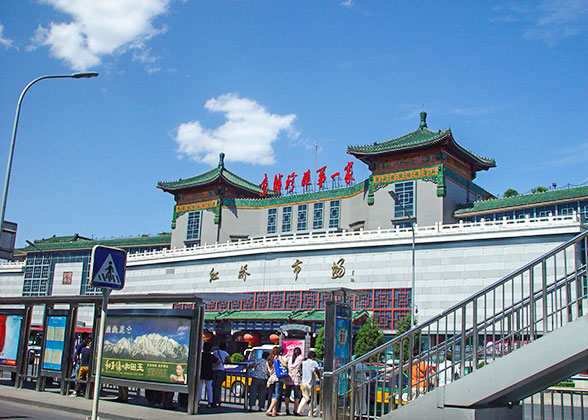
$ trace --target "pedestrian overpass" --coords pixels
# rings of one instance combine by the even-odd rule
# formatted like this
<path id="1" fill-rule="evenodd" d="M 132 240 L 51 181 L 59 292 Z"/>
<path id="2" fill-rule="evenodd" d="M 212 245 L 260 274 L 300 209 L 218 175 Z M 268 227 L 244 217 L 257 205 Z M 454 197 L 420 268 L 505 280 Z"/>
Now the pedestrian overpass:
<path id="1" fill-rule="evenodd" d="M 438 315 L 333 372 L 324 372 L 330 387 L 323 390 L 323 419 L 348 419 L 455 420 L 468 419 L 519 420 L 523 414 L 521 401 L 556 383 L 588 369 L 588 335 L 587 296 L 588 288 L 586 271 L 588 232 L 584 232 Z M 453 354 L 453 363 L 440 365 L 448 352 Z M 452 378 L 451 382 L 441 386 L 439 378 Z"/>

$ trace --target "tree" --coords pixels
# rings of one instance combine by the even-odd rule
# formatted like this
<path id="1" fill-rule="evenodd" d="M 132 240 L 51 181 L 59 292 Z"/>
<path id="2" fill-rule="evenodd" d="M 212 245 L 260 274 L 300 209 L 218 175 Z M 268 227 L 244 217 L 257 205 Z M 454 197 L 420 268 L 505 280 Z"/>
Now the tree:
<path id="1" fill-rule="evenodd" d="M 411 329 L 411 315 L 408 311 L 405 316 L 398 321 L 397 327 L 397 331 L 394 337 L 398 337 Z M 403 361 L 407 361 L 411 353 L 409 345 L 410 345 L 409 339 L 404 339 L 402 345 Z M 396 359 L 400 358 L 400 347 L 397 343 L 393 348 Z"/>
<path id="2" fill-rule="evenodd" d="M 533 188 L 532 188 L 531 192 L 532 194 L 539 193 L 547 192 L 549 190 L 546 187 L 542 186 L 538 186 Z"/>
<path id="3" fill-rule="evenodd" d="M 317 359 L 322 360 L 323 360 L 324 356 L 324 327 L 322 327 L 317 331 L 317 336 L 315 342 L 315 352 L 317 356 Z"/>
<path id="4" fill-rule="evenodd" d="M 518 196 L 519 192 L 514 189 L 510 188 L 504 192 L 503 196 L 506 198 Z"/>
<path id="5" fill-rule="evenodd" d="M 357 333 L 354 348 L 354 353 L 357 358 L 367 353 L 382 344 L 384 335 L 373 317 L 370 317 L 361 327 Z"/>

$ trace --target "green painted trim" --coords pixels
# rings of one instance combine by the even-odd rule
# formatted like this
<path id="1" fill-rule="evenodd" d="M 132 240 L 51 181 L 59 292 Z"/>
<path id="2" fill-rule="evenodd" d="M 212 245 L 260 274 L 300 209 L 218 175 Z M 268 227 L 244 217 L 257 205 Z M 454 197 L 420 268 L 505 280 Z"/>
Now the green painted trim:
<path id="1" fill-rule="evenodd" d="M 444 165 L 439 165 L 439 170 L 437 176 L 437 189 L 436 191 L 437 197 L 445 197 L 446 195 L 445 177 L 445 173 L 446 169 Z"/>

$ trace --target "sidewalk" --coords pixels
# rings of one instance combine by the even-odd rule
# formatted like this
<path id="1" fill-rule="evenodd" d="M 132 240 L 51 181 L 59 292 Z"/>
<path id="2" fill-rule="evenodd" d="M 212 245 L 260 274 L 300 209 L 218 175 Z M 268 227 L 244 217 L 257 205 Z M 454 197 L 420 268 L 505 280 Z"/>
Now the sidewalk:
<path id="1" fill-rule="evenodd" d="M 245 412 L 241 407 L 230 405 L 209 409 L 203 406 L 198 415 L 190 416 L 183 412 L 149 407 L 136 404 L 115 402 L 114 397 L 100 398 L 98 414 L 101 420 L 164 420 L 181 419 L 186 420 L 193 418 L 205 417 L 211 420 L 233 420 L 237 419 L 255 420 L 267 418 L 264 412 Z M 54 391 L 38 392 L 28 389 L 17 389 L 11 386 L 0 385 L 0 399 L 33 406 L 59 410 L 63 412 L 75 413 L 90 416 L 92 412 L 92 400 L 79 397 L 73 397 L 63 396 Z"/>

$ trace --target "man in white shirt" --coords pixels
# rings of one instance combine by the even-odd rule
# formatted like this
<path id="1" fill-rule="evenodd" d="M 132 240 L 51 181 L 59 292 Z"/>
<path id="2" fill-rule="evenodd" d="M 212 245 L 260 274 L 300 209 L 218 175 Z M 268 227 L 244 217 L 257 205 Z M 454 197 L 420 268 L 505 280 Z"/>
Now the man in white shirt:
<path id="1" fill-rule="evenodd" d="M 453 357 L 451 351 L 447 351 L 443 362 L 439 363 L 437 370 L 439 380 L 438 385 L 441 386 L 446 385 L 450 383 L 455 379 L 460 378 L 460 370 L 458 365 L 453 365 Z"/>
<path id="2" fill-rule="evenodd" d="M 314 351 L 309 351 L 307 359 L 302 362 L 302 382 L 301 384 L 302 398 L 298 407 L 297 415 L 303 415 L 307 404 L 312 401 L 315 391 L 315 377 L 318 377 L 320 373 L 318 368 L 318 364 L 316 361 L 316 355 Z"/>
<path id="3" fill-rule="evenodd" d="M 222 384 L 225 379 L 225 370 L 224 364 L 231 362 L 230 356 L 226 350 L 226 343 L 222 342 L 219 345 L 218 349 L 214 350 L 212 353 L 221 363 L 213 367 L 213 380 L 212 384 L 213 390 L 213 402 L 211 405 L 212 407 L 216 407 L 220 406 L 221 396 L 221 392 Z"/>

